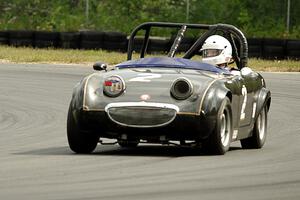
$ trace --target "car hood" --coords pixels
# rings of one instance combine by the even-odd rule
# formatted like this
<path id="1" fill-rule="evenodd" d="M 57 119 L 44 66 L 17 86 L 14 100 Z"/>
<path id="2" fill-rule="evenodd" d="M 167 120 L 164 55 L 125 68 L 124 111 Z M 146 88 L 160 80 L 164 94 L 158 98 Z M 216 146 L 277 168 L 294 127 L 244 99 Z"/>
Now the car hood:
<path id="1" fill-rule="evenodd" d="M 132 67 L 128 68 L 121 68 L 107 72 L 101 72 L 95 73 L 87 77 L 85 84 L 84 91 L 83 110 L 95 111 L 104 110 L 108 104 L 116 103 L 137 102 L 162 103 L 174 105 L 179 108 L 178 112 L 189 114 L 200 114 L 201 105 L 208 89 L 218 80 L 224 78 L 224 75 L 201 70 L 159 67 L 139 67 L 135 68 Z M 124 80 L 126 89 L 124 93 L 116 98 L 108 97 L 103 94 L 103 83 L 105 78 L 115 75 L 120 77 Z M 193 85 L 193 93 L 187 100 L 177 100 L 172 97 L 170 93 L 170 90 L 173 83 L 177 78 L 187 78 Z"/>

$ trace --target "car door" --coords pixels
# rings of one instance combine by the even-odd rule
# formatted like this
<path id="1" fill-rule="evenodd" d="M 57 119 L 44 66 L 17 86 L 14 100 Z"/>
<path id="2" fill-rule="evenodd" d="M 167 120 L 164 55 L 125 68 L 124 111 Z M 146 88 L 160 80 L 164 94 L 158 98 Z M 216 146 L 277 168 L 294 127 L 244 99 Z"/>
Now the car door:
<path id="1" fill-rule="evenodd" d="M 252 72 L 243 73 L 243 69 L 240 75 L 236 76 L 235 78 L 238 85 L 239 91 L 238 90 L 239 96 L 239 113 L 238 111 L 239 119 L 239 127 L 243 127 L 248 126 L 251 124 L 253 117 L 252 117 L 254 102 L 254 97 L 256 89 L 256 84 L 255 84 L 257 76 L 251 71 Z"/>

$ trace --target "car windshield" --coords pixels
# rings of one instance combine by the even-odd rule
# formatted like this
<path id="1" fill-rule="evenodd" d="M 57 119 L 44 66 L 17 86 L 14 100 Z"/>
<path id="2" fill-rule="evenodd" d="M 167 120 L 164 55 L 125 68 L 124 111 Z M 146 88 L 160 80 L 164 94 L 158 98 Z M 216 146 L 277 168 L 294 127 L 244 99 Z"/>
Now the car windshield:
<path id="1" fill-rule="evenodd" d="M 149 58 L 143 58 L 135 60 L 132 60 L 121 63 L 115 66 L 119 69 L 130 68 L 145 68 L 149 67 L 170 68 L 191 69 L 208 71 L 220 74 L 231 74 L 228 70 L 221 68 L 216 67 L 216 66 L 205 63 L 182 58 L 159 57 L 158 57 L 153 57 Z"/>

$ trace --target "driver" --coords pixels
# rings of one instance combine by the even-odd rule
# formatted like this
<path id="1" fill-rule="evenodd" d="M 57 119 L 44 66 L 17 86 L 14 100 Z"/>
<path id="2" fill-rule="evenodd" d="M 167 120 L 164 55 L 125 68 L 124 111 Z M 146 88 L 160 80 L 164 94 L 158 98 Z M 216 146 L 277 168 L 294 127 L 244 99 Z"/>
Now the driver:
<path id="1" fill-rule="evenodd" d="M 202 61 L 209 64 L 216 65 L 219 67 L 224 68 L 228 70 L 232 70 L 231 69 L 228 65 L 232 60 L 232 47 L 229 41 L 225 38 L 219 35 L 212 35 L 206 39 L 202 47 L 201 51 L 203 52 L 202 57 Z"/>

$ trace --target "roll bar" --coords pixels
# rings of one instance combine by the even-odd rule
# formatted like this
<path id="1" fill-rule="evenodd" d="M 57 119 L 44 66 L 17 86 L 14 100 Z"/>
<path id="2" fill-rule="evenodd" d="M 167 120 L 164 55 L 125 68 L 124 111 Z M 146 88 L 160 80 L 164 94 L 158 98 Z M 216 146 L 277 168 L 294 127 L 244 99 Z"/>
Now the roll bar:
<path id="1" fill-rule="evenodd" d="M 198 53 L 199 50 L 202 46 L 205 40 L 210 36 L 214 34 L 218 31 L 222 31 L 233 46 L 233 58 L 234 58 L 238 68 L 240 69 L 247 66 L 248 58 L 248 45 L 247 40 L 243 33 L 239 29 L 232 25 L 226 24 L 216 24 L 212 25 L 200 24 L 173 23 L 164 22 L 148 22 L 141 24 L 134 29 L 130 35 L 128 43 L 127 60 L 131 60 L 133 51 L 134 43 L 134 39 L 140 30 L 144 30 L 145 32 L 143 43 L 140 56 L 142 58 L 144 58 L 149 41 L 151 27 L 156 27 L 175 28 L 180 29 L 170 51 L 168 55 L 174 56 L 176 50 L 181 41 L 185 29 L 190 29 L 207 30 L 201 37 L 200 36 L 188 51 L 184 54 L 183 58 L 189 59 Z M 237 41 L 239 43 L 240 51 L 236 48 L 234 37 Z"/>

